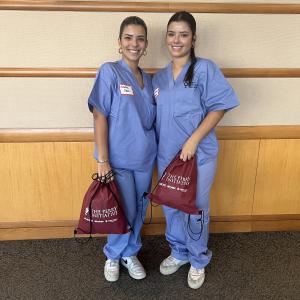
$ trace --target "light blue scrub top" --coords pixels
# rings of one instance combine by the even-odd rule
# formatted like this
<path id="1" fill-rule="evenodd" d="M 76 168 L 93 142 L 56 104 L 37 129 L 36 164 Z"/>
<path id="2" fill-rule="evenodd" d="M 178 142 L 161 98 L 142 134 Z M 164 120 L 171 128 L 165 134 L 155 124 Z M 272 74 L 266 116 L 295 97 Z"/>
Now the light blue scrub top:
<path id="1" fill-rule="evenodd" d="M 156 112 L 156 107 L 153 96 L 151 77 L 142 70 L 143 81 L 144 85 L 143 89 L 139 86 L 130 68 L 122 59 L 118 61 L 106 63 L 102 65 L 97 74 L 96 80 L 88 100 L 89 109 L 92 113 L 93 107 L 107 117 L 108 123 L 109 160 L 112 167 L 131 170 L 144 170 L 151 169 L 156 156 L 156 152 L 157 148 L 155 135 L 154 124 Z M 97 150 L 95 145 L 94 157 L 97 159 Z"/>
<path id="2" fill-rule="evenodd" d="M 183 82 L 186 73 L 190 65 L 190 61 L 184 66 L 181 72 L 174 82 L 172 68 L 172 62 L 154 76 L 153 81 L 153 85 L 154 95 L 157 106 L 156 129 L 158 137 L 158 169 L 165 168 L 209 112 L 220 110 L 229 110 L 240 104 L 235 93 L 217 66 L 212 61 L 198 57 L 195 65 L 193 81 L 190 87 Z M 200 165 L 204 164 L 217 157 L 218 149 L 218 144 L 214 129 L 213 128 L 203 140 L 198 144 L 197 155 L 197 160 Z"/>

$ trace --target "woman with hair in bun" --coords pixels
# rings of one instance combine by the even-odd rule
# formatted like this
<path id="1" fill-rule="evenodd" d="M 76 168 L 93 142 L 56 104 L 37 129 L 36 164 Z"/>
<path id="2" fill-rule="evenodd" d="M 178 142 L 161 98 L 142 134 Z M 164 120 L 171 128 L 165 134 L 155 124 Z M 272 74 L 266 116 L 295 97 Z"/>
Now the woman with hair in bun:
<path id="1" fill-rule="evenodd" d="M 142 265 L 137 258 L 137 254 L 142 246 L 140 232 L 146 211 L 147 203 L 142 196 L 144 192 L 149 191 L 151 185 L 152 173 L 157 150 L 154 126 L 156 110 L 153 100 L 153 93 L 151 77 L 138 67 L 141 56 L 146 55 L 146 49 L 148 44 L 147 37 L 147 28 L 145 22 L 137 16 L 131 16 L 122 21 L 118 40 L 120 53 L 123 57 L 119 61 L 106 63 L 102 65 L 97 74 L 96 80 L 88 100 L 89 108 L 94 118 L 94 129 L 95 147 L 94 156 L 98 164 L 98 176 L 103 179 L 116 180 L 123 201 L 125 215 L 133 230 L 125 234 L 112 234 L 108 235 L 107 243 L 104 248 L 104 253 L 107 258 L 104 269 L 104 275 L 107 280 L 112 282 L 118 280 L 120 262 L 128 271 L 130 276 L 135 279 L 142 279 L 146 277 L 146 273 Z M 113 177 L 108 177 L 113 173 Z"/>

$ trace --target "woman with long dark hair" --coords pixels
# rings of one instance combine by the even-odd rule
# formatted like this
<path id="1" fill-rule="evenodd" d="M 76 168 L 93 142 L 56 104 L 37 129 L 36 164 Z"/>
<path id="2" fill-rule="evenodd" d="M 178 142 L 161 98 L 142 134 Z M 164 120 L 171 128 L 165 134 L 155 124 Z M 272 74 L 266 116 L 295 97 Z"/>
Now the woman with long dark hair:
<path id="1" fill-rule="evenodd" d="M 180 151 L 180 158 L 184 161 L 190 160 L 195 154 L 197 158 L 197 187 L 196 206 L 202 211 L 202 215 L 189 215 L 181 211 L 165 206 L 163 207 L 167 225 L 166 230 L 166 237 L 171 249 L 171 254 L 160 264 L 160 272 L 165 275 L 173 274 L 183 265 L 187 263 L 191 264 L 187 279 L 190 287 L 197 290 L 203 283 L 205 278 L 205 268 L 210 261 L 212 253 L 207 247 L 209 232 L 209 194 L 214 179 L 217 161 L 218 145 L 214 129 L 223 116 L 225 112 L 237 106 L 239 102 L 233 90 L 219 69 L 211 60 L 196 57 L 195 52 L 196 30 L 196 21 L 190 13 L 183 11 L 174 14 L 170 19 L 167 26 L 166 43 L 172 61 L 154 76 L 153 81 L 154 94 L 157 106 L 157 116 L 156 125 L 158 140 L 158 171 L 160 176 L 176 154 Z"/>

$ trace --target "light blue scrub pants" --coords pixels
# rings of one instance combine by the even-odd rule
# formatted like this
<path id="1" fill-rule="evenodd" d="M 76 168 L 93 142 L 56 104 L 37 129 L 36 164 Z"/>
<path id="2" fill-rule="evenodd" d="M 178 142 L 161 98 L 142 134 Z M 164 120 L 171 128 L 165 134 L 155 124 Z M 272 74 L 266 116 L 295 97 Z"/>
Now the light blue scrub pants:
<path id="1" fill-rule="evenodd" d="M 163 206 L 163 210 L 166 218 L 166 238 L 171 248 L 171 255 L 180 260 L 188 260 L 193 267 L 199 269 L 206 267 L 210 262 L 212 255 L 211 251 L 207 247 L 209 235 L 209 197 L 212 184 L 214 179 L 216 168 L 216 159 L 203 165 L 198 164 L 197 185 L 197 190 L 196 203 L 197 207 L 203 211 L 203 226 L 201 235 L 200 237 L 201 227 L 201 215 L 190 215 L 190 220 L 188 226 L 188 214 L 176 209 L 171 208 L 167 206 Z M 165 168 L 159 168 L 159 176 L 161 176 Z"/>
<path id="2" fill-rule="evenodd" d="M 136 256 L 142 245 L 141 242 L 140 232 L 146 212 L 148 201 L 143 196 L 144 192 L 149 192 L 151 187 L 151 183 L 153 171 L 153 167 L 148 170 L 143 172 L 137 171 L 133 171 L 122 169 L 113 169 L 114 173 L 114 180 L 116 180 L 119 188 L 119 191 L 122 196 L 124 211 L 128 221 L 134 230 L 124 234 L 110 234 L 107 239 L 107 243 L 104 247 L 103 251 L 107 258 L 117 260 L 123 257 Z"/>

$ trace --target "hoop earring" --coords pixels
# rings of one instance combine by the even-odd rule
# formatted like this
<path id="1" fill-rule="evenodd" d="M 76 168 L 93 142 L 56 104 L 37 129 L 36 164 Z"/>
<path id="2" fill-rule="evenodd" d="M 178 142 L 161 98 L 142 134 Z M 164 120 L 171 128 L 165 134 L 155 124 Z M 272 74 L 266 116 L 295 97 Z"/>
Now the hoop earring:
<path id="1" fill-rule="evenodd" d="M 118 51 L 120 55 L 121 54 L 124 52 L 122 52 L 122 48 L 120 47 Z"/>
<path id="2" fill-rule="evenodd" d="M 143 53 L 144 57 L 145 56 L 147 55 L 147 51 L 145 50 Z"/>

